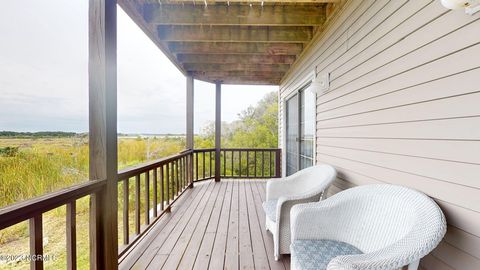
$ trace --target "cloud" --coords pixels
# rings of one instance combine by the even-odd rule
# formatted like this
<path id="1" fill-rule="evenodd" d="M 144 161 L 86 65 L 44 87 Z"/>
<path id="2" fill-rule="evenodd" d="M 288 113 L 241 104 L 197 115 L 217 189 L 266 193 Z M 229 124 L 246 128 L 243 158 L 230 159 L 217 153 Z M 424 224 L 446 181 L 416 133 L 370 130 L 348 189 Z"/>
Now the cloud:
<path id="1" fill-rule="evenodd" d="M 88 130 L 88 1 L 80 0 L 51 0 L 47 1 L 26 0 L 22 1 L 5 1 L 0 10 L 0 75 L 0 130 L 36 131 L 45 130 L 58 130 L 83 132 Z M 118 14 L 118 131 L 126 133 L 183 133 L 185 129 L 185 113 L 186 109 L 185 94 L 185 78 L 181 73 L 129 17 L 119 7 Z M 276 91 L 278 87 L 230 86 L 222 86 L 222 121 L 233 121 L 240 111 L 257 102 L 265 94 L 270 91 Z M 195 81 L 195 128 L 197 133 L 208 121 L 214 120 L 214 85 L 205 82 Z"/>

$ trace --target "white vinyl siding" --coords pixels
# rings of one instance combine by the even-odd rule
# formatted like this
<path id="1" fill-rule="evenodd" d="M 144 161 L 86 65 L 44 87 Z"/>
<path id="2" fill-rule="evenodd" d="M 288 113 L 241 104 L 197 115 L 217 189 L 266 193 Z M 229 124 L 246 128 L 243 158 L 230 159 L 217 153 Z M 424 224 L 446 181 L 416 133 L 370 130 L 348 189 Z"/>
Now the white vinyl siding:
<path id="1" fill-rule="evenodd" d="M 480 14 L 468 15 L 461 10 L 451 11 L 444 8 L 439 1 L 421 0 L 362 1 L 350 0 L 305 53 L 282 83 L 280 90 L 280 98 L 286 97 L 311 78 L 311 73 L 316 69 L 318 74 L 330 73 L 330 91 L 317 94 L 316 137 L 316 163 L 329 163 L 338 169 L 338 179 L 330 190 L 330 195 L 352 186 L 374 183 L 389 183 L 403 185 L 422 191 L 436 200 L 446 215 L 449 226 L 446 237 L 436 250 L 421 261 L 421 268 L 432 270 L 443 269 L 480 270 Z"/>

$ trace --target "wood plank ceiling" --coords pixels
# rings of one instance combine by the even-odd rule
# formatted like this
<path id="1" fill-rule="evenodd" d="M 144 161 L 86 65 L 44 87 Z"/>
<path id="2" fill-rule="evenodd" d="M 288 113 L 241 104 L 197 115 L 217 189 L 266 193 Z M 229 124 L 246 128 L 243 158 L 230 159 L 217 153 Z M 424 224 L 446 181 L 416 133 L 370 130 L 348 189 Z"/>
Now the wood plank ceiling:
<path id="1" fill-rule="evenodd" d="M 119 4 L 126 12 L 167 56 L 185 75 L 189 74 L 200 80 L 211 82 L 220 81 L 225 84 L 260 84 L 277 85 L 318 31 L 320 31 L 328 16 L 336 6 L 337 0 L 260 1 L 256 0 L 244 1 L 196 0 L 118 0 Z"/>

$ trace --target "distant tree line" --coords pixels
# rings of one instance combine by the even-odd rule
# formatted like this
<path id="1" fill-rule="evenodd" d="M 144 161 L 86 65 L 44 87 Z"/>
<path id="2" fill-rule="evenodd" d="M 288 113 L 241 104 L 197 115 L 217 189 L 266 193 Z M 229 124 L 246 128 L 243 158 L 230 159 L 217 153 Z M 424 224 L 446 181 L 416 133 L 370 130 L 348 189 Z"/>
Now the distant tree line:
<path id="1" fill-rule="evenodd" d="M 82 136 L 88 136 L 86 135 L 88 134 L 84 133 L 79 134 L 74 132 L 50 131 L 34 132 L 24 132 L 4 131 L 0 131 L 0 137 L 13 137 L 34 138 L 39 138 L 52 137 L 59 138 L 63 137 Z"/>
<path id="2" fill-rule="evenodd" d="M 221 143 L 223 148 L 274 148 L 278 147 L 278 96 L 276 92 L 272 92 L 267 94 L 256 104 L 239 113 L 239 119 L 230 123 L 222 122 L 222 139 Z M 215 122 L 210 122 L 202 131 L 200 135 L 195 137 L 195 148 L 210 148 L 214 147 L 215 135 Z"/>

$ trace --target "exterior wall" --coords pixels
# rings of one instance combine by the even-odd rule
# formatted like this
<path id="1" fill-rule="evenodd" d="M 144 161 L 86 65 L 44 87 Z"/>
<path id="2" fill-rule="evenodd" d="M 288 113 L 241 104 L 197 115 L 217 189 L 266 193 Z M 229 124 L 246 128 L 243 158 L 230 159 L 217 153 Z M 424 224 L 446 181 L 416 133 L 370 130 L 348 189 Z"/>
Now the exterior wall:
<path id="1" fill-rule="evenodd" d="M 281 107 L 283 99 L 309 80 L 314 69 L 319 73 L 330 72 L 330 91 L 317 94 L 317 163 L 329 163 L 337 168 L 339 175 L 330 193 L 334 193 L 353 186 L 374 183 L 390 183 L 408 186 L 424 192 L 435 199 L 442 208 L 449 224 L 447 235 L 438 248 L 421 261 L 421 269 L 449 269 L 474 270 L 480 269 L 480 13 L 470 16 L 461 11 L 449 11 L 442 7 L 439 1 L 416 0 L 366 1 L 350 0 L 330 23 L 323 33 L 308 50 L 280 87 Z M 280 129 L 283 135 L 283 125 Z"/>

